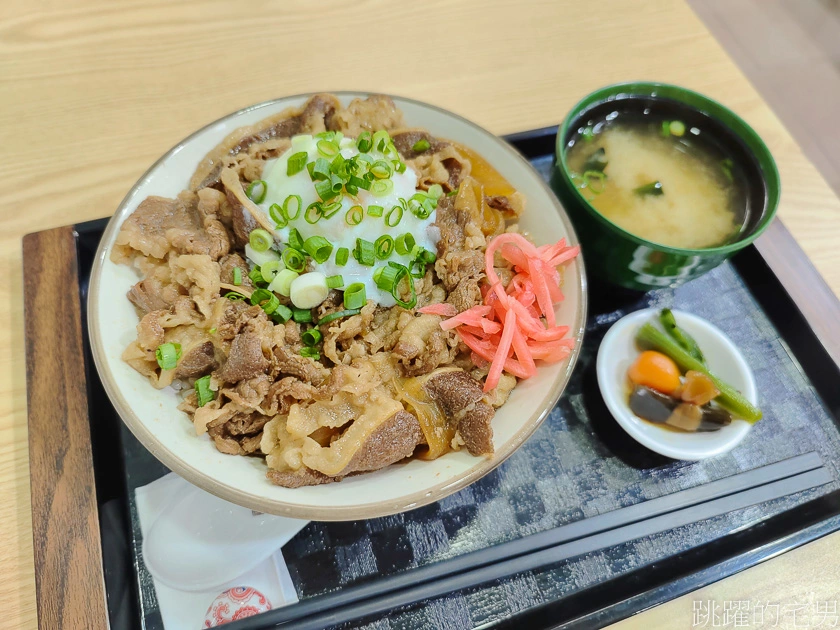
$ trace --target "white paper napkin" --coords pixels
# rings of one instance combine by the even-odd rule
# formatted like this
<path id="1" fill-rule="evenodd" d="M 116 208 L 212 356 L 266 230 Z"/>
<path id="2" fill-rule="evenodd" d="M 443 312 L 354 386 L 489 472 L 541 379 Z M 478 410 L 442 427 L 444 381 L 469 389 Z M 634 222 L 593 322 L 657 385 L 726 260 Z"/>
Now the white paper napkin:
<path id="1" fill-rule="evenodd" d="M 161 615 L 166 630 L 195 630 L 205 627 L 205 617 L 215 601 L 225 599 L 223 593 L 234 587 L 248 587 L 255 589 L 267 599 L 267 605 L 256 608 L 276 608 L 297 602 L 298 598 L 280 549 L 277 549 L 272 555 L 238 577 L 227 582 L 201 591 L 175 589 L 153 578 Z M 173 472 L 135 491 L 135 496 L 141 531 L 145 539 L 156 519 L 171 516 L 173 502 L 186 493 L 196 491 L 193 486 Z M 290 539 L 308 522 L 284 518 L 288 523 Z M 224 547 L 215 546 L 208 549 L 208 553 L 224 555 Z M 252 510 L 227 504 L 231 510 L 240 510 L 250 515 Z"/>

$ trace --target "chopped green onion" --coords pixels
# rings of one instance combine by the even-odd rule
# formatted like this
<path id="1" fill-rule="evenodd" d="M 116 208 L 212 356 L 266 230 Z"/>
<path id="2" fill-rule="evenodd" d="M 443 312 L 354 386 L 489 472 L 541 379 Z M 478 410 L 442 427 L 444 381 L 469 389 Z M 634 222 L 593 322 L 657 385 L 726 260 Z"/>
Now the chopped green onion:
<path id="1" fill-rule="evenodd" d="M 409 268 L 409 273 L 412 277 L 417 278 L 421 278 L 425 276 L 426 267 L 426 263 L 421 260 L 415 260 L 410 263 Z"/>
<path id="2" fill-rule="evenodd" d="M 261 280 L 267 283 L 271 283 L 277 275 L 283 268 L 283 263 L 279 260 L 277 261 L 272 261 L 265 263 L 259 268 Z"/>
<path id="3" fill-rule="evenodd" d="M 416 217 L 422 220 L 427 219 L 435 208 L 428 205 L 424 204 L 427 198 L 423 197 L 423 201 L 417 198 L 416 194 L 408 201 L 408 208 Z M 435 200 L 428 200 L 432 202 Z"/>
<path id="4" fill-rule="evenodd" d="M 316 145 L 317 150 L 319 154 L 327 158 L 332 158 L 339 154 L 339 146 L 335 142 L 328 140 L 319 140 Z"/>
<path id="5" fill-rule="evenodd" d="M 210 388 L 210 382 L 211 376 L 207 375 L 196 380 L 194 384 L 198 405 L 200 407 L 204 406 L 215 398 L 215 393 Z"/>
<path id="6" fill-rule="evenodd" d="M 324 158 L 320 157 L 315 162 L 313 167 L 312 176 L 313 180 L 318 181 L 329 180 L 330 176 L 330 162 Z"/>
<path id="7" fill-rule="evenodd" d="M 331 177 L 330 182 L 333 193 L 337 194 L 341 193 L 345 183 L 341 176 L 334 173 Z"/>
<path id="8" fill-rule="evenodd" d="M 322 215 L 322 204 L 317 201 L 310 204 L 307 208 L 304 214 L 304 218 L 306 222 L 310 224 L 314 224 L 318 222 Z"/>
<path id="9" fill-rule="evenodd" d="M 345 216 L 345 222 L 349 225 L 354 226 L 359 224 L 363 221 L 364 213 L 362 206 L 358 205 L 353 205 L 347 212 Z"/>
<path id="10" fill-rule="evenodd" d="M 601 147 L 588 157 L 583 166 L 583 170 L 586 171 L 590 170 L 603 172 L 608 164 L 605 149 Z"/>
<path id="11" fill-rule="evenodd" d="M 394 239 L 389 235 L 386 234 L 378 237 L 374 244 L 376 257 L 381 260 L 385 260 L 390 257 L 394 249 Z"/>
<path id="12" fill-rule="evenodd" d="M 261 180 L 257 180 L 250 183 L 246 190 L 246 194 L 251 201 L 258 204 L 264 201 L 267 191 L 267 185 L 265 181 Z"/>
<path id="13" fill-rule="evenodd" d="M 425 139 L 418 140 L 412 147 L 413 151 L 418 152 L 423 152 L 431 148 L 429 141 Z"/>
<path id="14" fill-rule="evenodd" d="M 213 335 L 215 335 L 217 331 L 217 328 L 214 327 L 208 330 L 208 334 Z"/>
<path id="15" fill-rule="evenodd" d="M 242 270 L 238 267 L 234 267 L 232 271 L 233 283 L 236 287 L 242 284 Z"/>
<path id="16" fill-rule="evenodd" d="M 382 290 L 390 293 L 400 278 L 401 272 L 399 268 L 392 265 L 387 265 L 377 269 L 373 276 L 374 281 L 377 287 Z"/>
<path id="17" fill-rule="evenodd" d="M 253 285 L 257 285 L 263 282 L 263 279 L 260 266 L 255 266 L 249 273 L 249 277 Z"/>
<path id="18" fill-rule="evenodd" d="M 400 255 L 407 255 L 412 251 L 415 245 L 415 239 L 411 233 L 405 233 L 397 238 L 395 244 L 396 251 Z"/>
<path id="19" fill-rule="evenodd" d="M 340 201 L 334 201 L 330 203 L 322 206 L 322 216 L 327 219 L 331 217 L 335 214 L 340 210 L 342 205 Z"/>
<path id="20" fill-rule="evenodd" d="M 255 290 L 252 294 L 250 300 L 251 304 L 260 306 L 268 315 L 271 315 L 280 304 L 279 299 L 275 294 L 269 290 L 260 288 Z"/>
<path id="21" fill-rule="evenodd" d="M 313 328 L 302 333 L 301 339 L 305 346 L 310 347 L 316 346 L 322 339 L 322 334 L 317 328 Z"/>
<path id="22" fill-rule="evenodd" d="M 276 323 L 280 324 L 284 323 L 289 320 L 292 316 L 292 311 L 289 307 L 282 305 L 278 305 L 274 312 L 270 315 L 271 319 Z"/>
<path id="23" fill-rule="evenodd" d="M 290 156 L 287 163 L 287 176 L 292 177 L 306 168 L 306 161 L 308 156 L 307 152 L 299 152 Z"/>
<path id="24" fill-rule="evenodd" d="M 424 248 L 420 248 L 419 252 L 415 257 L 416 259 L 429 264 L 435 262 L 436 258 L 435 253 L 428 250 Z"/>
<path id="25" fill-rule="evenodd" d="M 657 181 L 649 183 L 645 185 L 635 188 L 634 191 L 637 195 L 644 196 L 660 196 L 664 194 L 663 188 L 660 182 L 657 179 Z"/>
<path id="26" fill-rule="evenodd" d="M 344 290 L 343 302 L 346 309 L 354 309 L 363 307 L 366 303 L 366 292 L 365 285 L 361 283 L 353 283 Z"/>
<path id="27" fill-rule="evenodd" d="M 367 266 L 373 266 L 375 262 L 375 251 L 373 243 L 357 237 L 356 244 L 353 254 L 355 259 L 361 264 Z"/>
<path id="28" fill-rule="evenodd" d="M 372 137 L 369 131 L 363 131 L 358 137 L 356 143 L 358 149 L 360 153 L 366 153 L 370 151 L 373 145 L 372 141 Z"/>
<path id="29" fill-rule="evenodd" d="M 224 297 L 232 301 L 236 301 L 243 300 L 247 299 L 246 296 L 238 292 L 230 291 Z"/>
<path id="30" fill-rule="evenodd" d="M 327 202 L 335 198 L 337 195 L 333 188 L 332 183 L 329 179 L 315 182 L 316 192 L 323 201 Z"/>
<path id="31" fill-rule="evenodd" d="M 298 273 L 290 269 L 284 269 L 279 272 L 270 285 L 269 290 L 276 292 L 285 297 L 290 297 L 291 284 L 299 275 Z"/>
<path id="32" fill-rule="evenodd" d="M 587 126 L 589 127 L 584 128 L 584 129 L 582 133 L 583 140 L 587 142 L 591 142 L 594 138 L 594 132 L 592 128 L 592 127 Z"/>
<path id="33" fill-rule="evenodd" d="M 319 326 L 333 321 L 337 319 L 354 315 L 358 314 L 360 311 L 360 309 L 348 309 L 328 314 L 321 318 L 318 322 Z"/>
<path id="34" fill-rule="evenodd" d="M 395 205 L 386 215 L 384 220 L 386 225 L 389 227 L 394 227 L 398 225 L 402 219 L 404 211 L 401 205 Z"/>
<path id="35" fill-rule="evenodd" d="M 682 137 L 685 133 L 686 130 L 685 125 L 682 121 L 677 120 L 675 121 L 671 121 L 669 125 L 669 131 L 671 135 L 678 137 Z"/>
<path id="36" fill-rule="evenodd" d="M 447 193 L 446 194 L 447 197 L 452 197 L 457 196 L 458 192 L 459 192 L 459 188 L 457 188 Z"/>
<path id="37" fill-rule="evenodd" d="M 335 275 L 326 277 L 327 287 L 333 289 L 342 287 L 344 284 L 343 276 L 339 275 Z"/>
<path id="38" fill-rule="evenodd" d="M 370 167 L 369 171 L 378 179 L 386 179 L 391 176 L 392 172 L 392 168 L 386 161 L 382 160 L 378 160 Z"/>
<path id="39" fill-rule="evenodd" d="M 396 172 L 401 174 L 405 172 L 407 167 L 405 163 L 401 161 L 397 161 L 395 164 L 395 170 Z"/>
<path id="40" fill-rule="evenodd" d="M 304 243 L 304 249 L 318 264 L 325 262 L 330 256 L 334 246 L 324 237 L 317 235 L 308 238 Z"/>
<path id="41" fill-rule="evenodd" d="M 661 132 L 662 136 L 666 138 L 670 136 L 670 121 L 662 121 L 661 126 Z"/>
<path id="42" fill-rule="evenodd" d="M 383 130 L 379 130 L 374 133 L 372 142 L 374 149 L 380 152 L 384 152 L 388 145 L 391 141 L 390 137 L 387 131 Z"/>
<path id="43" fill-rule="evenodd" d="M 406 309 L 410 309 L 414 307 L 417 301 L 416 292 L 413 279 L 407 267 L 394 262 L 389 262 L 388 266 L 383 268 L 381 273 L 374 280 L 379 288 L 389 291 L 399 306 Z M 399 290 L 399 285 L 403 278 L 407 280 L 411 298 L 407 301 L 402 300 Z M 390 285 L 390 289 L 385 287 Z"/>
<path id="44" fill-rule="evenodd" d="M 436 199 L 440 198 L 443 194 L 443 187 L 439 184 L 434 184 L 428 188 L 428 195 Z"/>
<path id="45" fill-rule="evenodd" d="M 369 192 L 376 197 L 382 197 L 386 196 L 392 192 L 394 185 L 392 179 L 383 179 L 379 180 L 374 180 L 371 184 Z"/>
<path id="46" fill-rule="evenodd" d="M 596 195 L 603 193 L 606 187 L 606 176 L 603 172 L 590 170 L 583 173 L 583 177 L 584 187 L 586 187 Z M 594 182 L 598 183 L 597 187 L 592 186 Z"/>
<path id="47" fill-rule="evenodd" d="M 343 179 L 347 179 L 349 176 L 349 170 L 352 166 L 350 162 L 345 159 L 343 155 L 338 154 L 330 161 L 330 169 L 331 173 L 339 176 Z"/>
<path id="48" fill-rule="evenodd" d="M 311 181 L 315 181 L 314 169 L 315 165 L 315 161 L 311 161 L 306 164 L 306 167 L 309 174 Z"/>
<path id="49" fill-rule="evenodd" d="M 384 207 L 377 205 L 368 205 L 368 215 L 374 217 L 381 217 L 384 211 Z"/>
<path id="50" fill-rule="evenodd" d="M 300 215 L 302 208 L 302 198 L 298 195 L 289 195 L 284 201 L 282 209 L 284 215 L 288 221 L 296 220 Z M 294 208 L 294 214 L 292 211 Z"/>
<path id="51" fill-rule="evenodd" d="M 273 242 L 273 237 L 268 231 L 259 228 L 252 231 L 249 236 L 249 243 L 252 249 L 257 252 L 264 252 L 269 249 Z"/>
<path id="52" fill-rule="evenodd" d="M 170 370 L 175 368 L 178 360 L 181 356 L 181 345 L 177 343 L 165 343 L 158 346 L 156 350 L 156 359 L 159 366 L 164 370 Z"/>
<path id="53" fill-rule="evenodd" d="M 292 247 L 287 247 L 284 251 L 282 257 L 283 261 L 288 269 L 296 272 L 300 272 L 304 270 L 306 261 L 305 260 L 305 256 L 298 250 Z"/>
<path id="54" fill-rule="evenodd" d="M 729 183 L 733 183 L 734 179 L 732 172 L 732 169 L 734 165 L 732 158 L 724 158 L 720 163 L 721 169 Z"/>
<path id="55" fill-rule="evenodd" d="M 290 230 L 288 241 L 289 246 L 299 251 L 303 251 L 303 239 L 299 232 L 295 227 Z"/>
<path id="56" fill-rule="evenodd" d="M 300 349 L 300 355 L 304 357 L 309 358 L 316 360 L 320 360 L 320 354 L 316 348 L 304 347 Z"/>
<path id="57" fill-rule="evenodd" d="M 349 188 L 352 186 L 358 189 L 369 190 L 372 183 L 362 177 L 358 177 L 354 175 L 349 177 L 349 180 L 347 184 L 348 192 L 350 192 Z"/>
<path id="58" fill-rule="evenodd" d="M 300 323 L 307 323 L 312 322 L 312 315 L 310 309 L 306 309 L 292 308 L 292 317 L 295 322 Z"/>
<path id="59" fill-rule="evenodd" d="M 271 218 L 275 223 L 278 228 L 282 228 L 288 226 L 288 219 L 282 207 L 279 204 L 275 203 L 270 206 L 269 210 L 269 214 Z"/>
<path id="60" fill-rule="evenodd" d="M 335 262 L 337 266 L 345 266 L 349 259 L 349 249 L 345 247 L 340 247 L 336 253 Z"/>

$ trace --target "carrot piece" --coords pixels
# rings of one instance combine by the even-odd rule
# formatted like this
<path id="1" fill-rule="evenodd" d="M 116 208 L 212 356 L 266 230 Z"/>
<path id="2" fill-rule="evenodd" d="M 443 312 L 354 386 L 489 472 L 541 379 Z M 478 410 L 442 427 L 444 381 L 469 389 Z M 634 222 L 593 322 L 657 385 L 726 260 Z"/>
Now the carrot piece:
<path id="1" fill-rule="evenodd" d="M 506 316 L 502 334 L 497 352 L 491 363 L 491 366 L 485 381 L 484 391 L 487 392 L 495 388 L 498 384 L 507 356 L 512 344 L 516 323 L 516 311 L 509 311 Z"/>
<path id="2" fill-rule="evenodd" d="M 651 388 L 665 394 L 673 394 L 681 385 L 679 369 L 674 361 L 666 355 L 656 351 L 649 350 L 641 353 L 628 370 L 628 376 L 633 383 Z"/>
<path id="3" fill-rule="evenodd" d="M 430 305 L 417 309 L 418 312 L 433 315 L 438 315 L 444 317 L 452 317 L 458 314 L 457 310 L 453 305 L 446 303 L 439 303 Z"/>
<path id="4" fill-rule="evenodd" d="M 555 267 L 567 261 L 572 259 L 577 256 L 580 252 L 580 246 L 576 246 L 571 248 L 570 248 L 559 254 L 548 261 L 548 265 L 549 264 Z"/>
<path id="5" fill-rule="evenodd" d="M 529 259 L 528 266 L 531 279 L 534 284 L 534 291 L 536 295 L 537 302 L 542 313 L 546 318 L 549 328 L 553 328 L 556 324 L 556 320 L 552 302 L 546 282 L 545 278 L 538 266 L 537 260 L 533 259 Z"/>
<path id="6" fill-rule="evenodd" d="M 536 367 L 533 355 L 527 344 L 526 339 L 520 328 L 518 328 L 514 331 L 512 344 L 517 358 L 527 371 L 530 377 L 536 375 Z"/>
<path id="7" fill-rule="evenodd" d="M 450 330 L 462 324 L 469 324 L 475 326 L 480 326 L 480 320 L 492 311 L 491 306 L 481 305 L 477 305 L 458 314 L 440 323 L 442 330 Z"/>

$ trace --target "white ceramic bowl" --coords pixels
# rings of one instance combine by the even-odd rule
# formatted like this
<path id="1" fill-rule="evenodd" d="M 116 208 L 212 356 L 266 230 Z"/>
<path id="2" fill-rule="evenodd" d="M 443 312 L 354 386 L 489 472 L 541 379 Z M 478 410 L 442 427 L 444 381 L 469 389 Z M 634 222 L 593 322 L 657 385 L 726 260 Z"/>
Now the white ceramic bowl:
<path id="1" fill-rule="evenodd" d="M 158 160 L 127 194 L 103 235 L 92 271 L 88 307 L 91 342 L 96 366 L 112 403 L 130 430 L 166 466 L 196 485 L 224 499 L 258 511 L 313 520 L 346 520 L 377 517 L 413 508 L 438 500 L 473 482 L 501 463 L 535 431 L 563 392 L 576 361 L 580 343 L 564 363 L 541 367 L 537 376 L 521 383 L 493 419 L 495 456 L 475 458 L 464 451 L 452 453 L 431 462 L 412 460 L 377 472 L 351 477 L 339 483 L 293 489 L 274 486 L 266 480 L 264 460 L 220 454 L 206 435 L 197 438 L 187 417 L 175 408 L 180 399 L 173 389 L 155 390 L 146 379 L 123 362 L 119 356 L 136 334 L 137 315 L 124 294 L 139 278 L 131 267 L 113 264 L 108 257 L 120 224 L 148 195 L 175 196 L 185 187 L 199 160 L 231 131 L 307 101 L 308 94 L 262 103 L 227 116 L 190 135 Z M 434 135 L 460 142 L 481 154 L 527 198 L 527 210 L 519 223 L 541 244 L 565 238 L 574 245 L 578 241 L 564 209 L 536 171 L 504 141 L 460 117 L 425 103 L 394 97 L 408 125 L 426 128 Z M 586 308 L 585 275 L 580 257 L 566 269 L 565 298 L 557 310 L 558 321 L 570 324 L 572 336 L 582 338 Z M 338 97 L 344 103 L 367 94 L 339 92 Z"/>
<path id="2" fill-rule="evenodd" d="M 645 309 L 625 316 L 615 323 L 606 334 L 600 346 L 597 358 L 597 377 L 600 390 L 608 408 L 619 424 L 637 441 L 651 450 L 671 458 L 683 460 L 699 460 L 729 452 L 745 438 L 752 425 L 742 419 L 733 419 L 731 424 L 716 432 L 692 433 L 672 431 L 641 419 L 630 410 L 627 398 L 627 371 L 639 353 L 635 340 L 636 333 L 643 324 L 658 318 L 659 309 Z M 704 354 L 710 370 L 737 389 L 753 404 L 757 404 L 757 389 L 751 369 L 737 347 L 722 331 L 707 321 L 693 314 L 673 310 L 678 325 L 694 337 Z"/>

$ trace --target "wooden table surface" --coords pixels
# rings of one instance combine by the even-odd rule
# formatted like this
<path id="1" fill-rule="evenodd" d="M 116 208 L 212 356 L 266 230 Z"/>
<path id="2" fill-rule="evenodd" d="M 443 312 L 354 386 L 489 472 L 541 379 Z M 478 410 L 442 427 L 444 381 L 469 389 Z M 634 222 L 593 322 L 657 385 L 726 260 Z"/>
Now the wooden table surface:
<path id="1" fill-rule="evenodd" d="M 0 215 L 0 321 L 8 322 L 0 330 L 0 600 L 4 605 L 0 628 L 36 628 L 31 529 L 23 339 L 21 237 L 25 233 L 110 215 L 133 183 L 157 157 L 198 127 L 243 106 L 284 95 L 331 89 L 382 91 L 421 99 L 457 112 L 499 134 L 557 124 L 575 101 L 600 85 L 634 79 L 649 79 L 682 84 L 718 99 L 743 116 L 766 141 L 778 161 L 784 189 L 779 215 L 837 294 L 840 290 L 840 203 L 754 89 L 685 4 L 672 0 L 578 2 L 549 0 L 519 6 L 500 0 L 357 1 L 254 0 L 250 2 L 57 0 L 4 1 L 0 7 Z M 692 599 L 750 599 L 784 603 L 803 597 L 826 601 L 840 597 L 840 534 L 835 534 L 623 623 L 658 628 L 691 627 Z"/>

